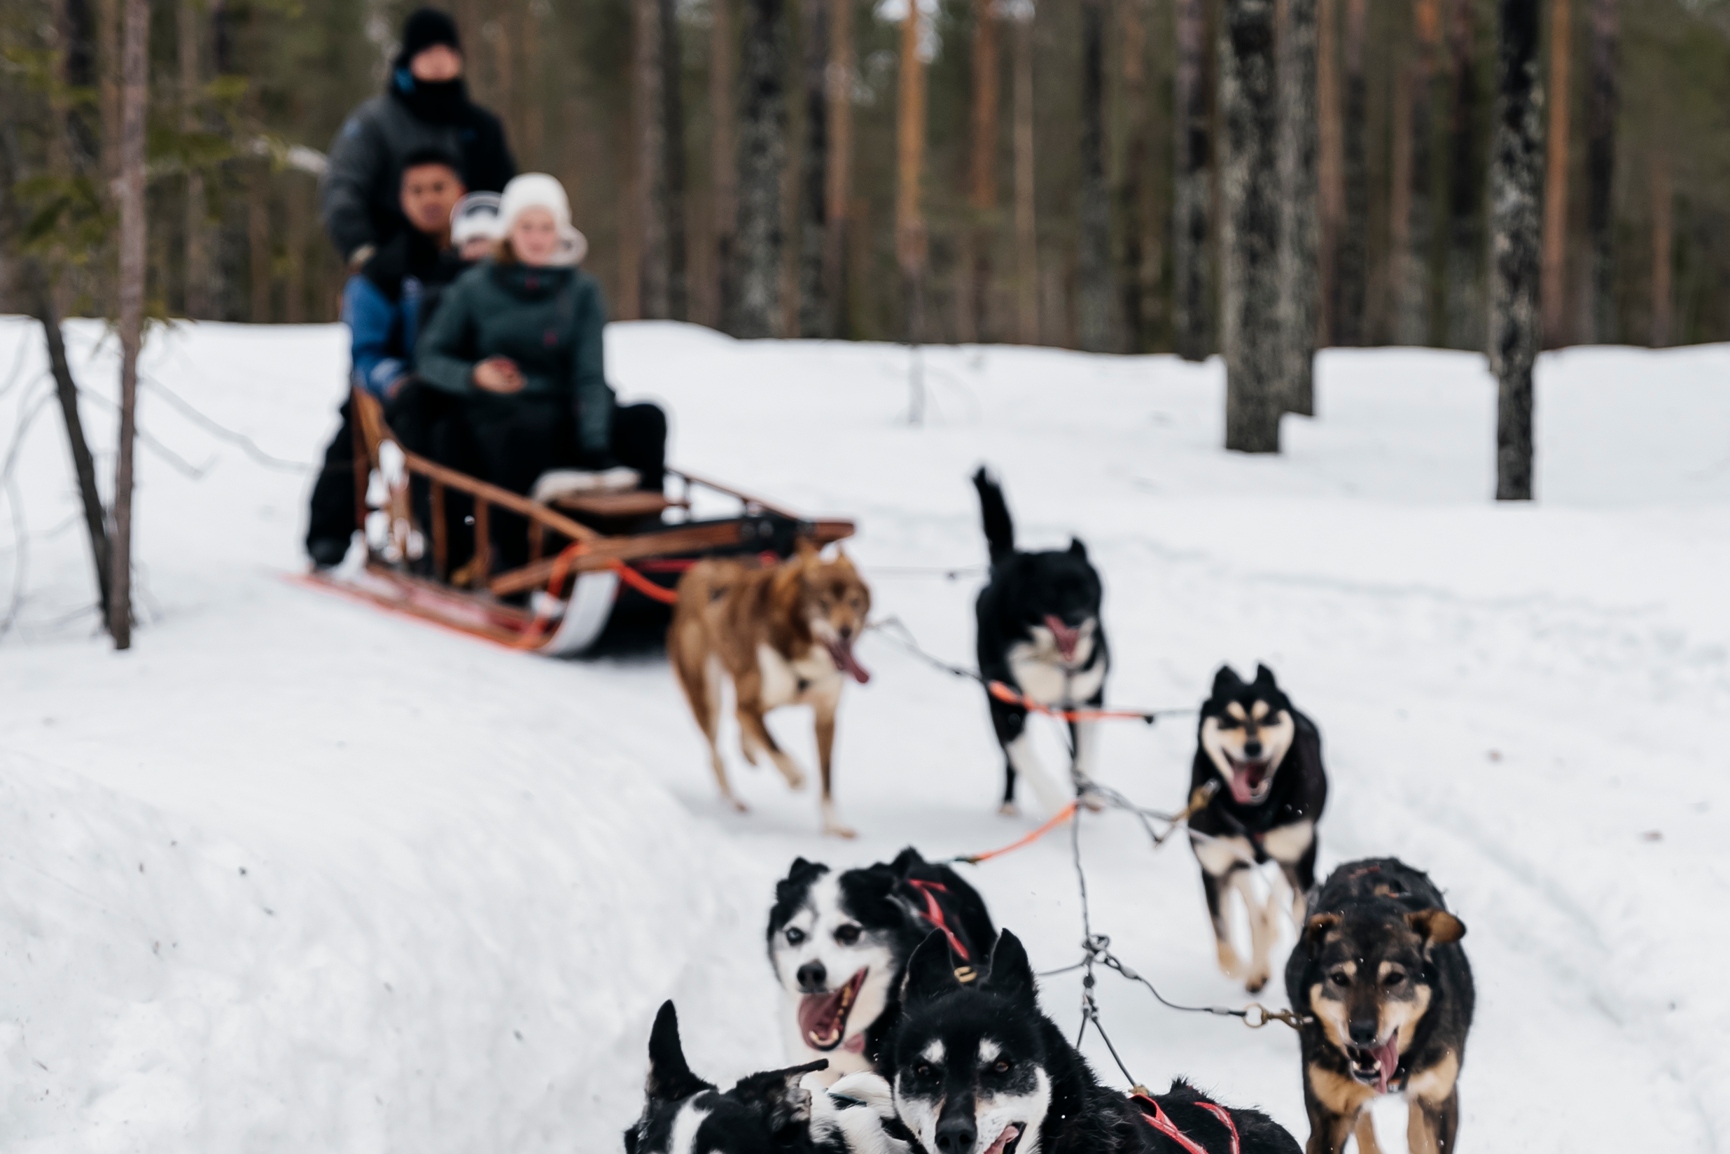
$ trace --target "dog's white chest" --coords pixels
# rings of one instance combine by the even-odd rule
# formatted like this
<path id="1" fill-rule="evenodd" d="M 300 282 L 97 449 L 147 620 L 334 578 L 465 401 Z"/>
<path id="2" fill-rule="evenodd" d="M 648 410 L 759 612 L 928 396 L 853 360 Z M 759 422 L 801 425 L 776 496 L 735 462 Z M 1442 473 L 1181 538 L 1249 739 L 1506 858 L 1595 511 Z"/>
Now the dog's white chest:
<path id="1" fill-rule="evenodd" d="M 802 703 L 814 696 L 839 693 L 843 676 L 829 655 L 815 646 L 803 656 L 790 661 L 766 644 L 758 644 L 757 659 L 761 682 L 761 701 L 766 708 Z"/>
<path id="2" fill-rule="evenodd" d="M 1105 661 L 1096 662 L 1093 667 L 1072 672 L 1063 664 L 1054 650 L 1047 650 L 1028 642 L 1020 642 L 1008 649 L 1008 663 L 1020 690 L 1033 701 L 1049 707 L 1068 706 L 1087 702 L 1102 687 L 1106 674 Z M 1085 637 L 1077 648 L 1074 665 L 1085 664 L 1092 656 L 1093 639 Z"/>

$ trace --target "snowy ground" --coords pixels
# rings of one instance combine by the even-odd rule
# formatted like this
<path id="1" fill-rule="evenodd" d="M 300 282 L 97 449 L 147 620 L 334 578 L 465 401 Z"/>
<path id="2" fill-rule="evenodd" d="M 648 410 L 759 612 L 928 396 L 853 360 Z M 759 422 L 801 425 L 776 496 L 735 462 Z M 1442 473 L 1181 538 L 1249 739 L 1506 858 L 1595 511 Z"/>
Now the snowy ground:
<path id="1" fill-rule="evenodd" d="M 517 655 L 296 587 L 306 474 L 329 433 L 344 363 L 341 330 L 213 326 L 157 334 L 146 356 L 138 536 L 145 619 L 134 653 L 114 657 L 92 631 L 89 567 L 35 329 L 0 320 L 0 453 L 35 414 L 6 476 L 0 614 L 18 606 L 0 656 L 0 1133 L 20 1151 L 609 1150 L 636 1111 L 648 1020 L 661 997 L 677 996 L 694 1064 L 716 1080 L 780 1061 L 761 926 L 772 882 L 796 852 L 851 865 L 914 843 L 932 856 L 989 848 L 1034 824 L 994 815 L 999 767 L 979 693 L 870 638 L 861 653 L 878 677 L 844 701 L 838 752 L 841 811 L 863 831 L 853 845 L 815 837 L 815 805 L 764 771 L 735 773 L 754 812 L 740 818 L 717 805 L 698 739 L 661 661 L 646 657 L 558 663 Z M 983 552 L 966 475 L 981 460 L 1000 468 L 1027 543 L 1084 537 L 1106 577 L 1116 702 L 1193 706 L 1221 661 L 1269 663 L 1322 730 L 1335 792 L 1322 827 L 1323 864 L 1394 851 L 1432 871 L 1465 921 L 1481 998 L 1463 1079 L 1463 1150 L 1716 1149 L 1730 1141 L 1730 998 L 1718 973 L 1730 883 L 1730 349 L 1572 351 L 1539 364 L 1537 506 L 1491 503 L 1492 387 L 1479 357 L 1396 351 L 1327 354 L 1320 365 L 1319 421 L 1287 420 L 1284 457 L 1252 460 L 1220 453 L 1220 367 L 999 349 L 931 351 L 927 424 L 907 427 L 906 351 L 885 346 L 739 344 L 683 326 L 622 324 L 609 330 L 610 373 L 623 392 L 670 404 L 676 459 L 815 513 L 853 514 L 880 616 L 898 615 L 937 653 L 965 659 L 976 572 L 951 580 L 905 567 L 977 565 Z M 1242 1002 L 1215 969 L 1194 863 L 1181 843 L 1154 854 L 1127 819 L 1102 815 L 1083 826 L 1097 922 L 1123 957 L 1181 1001 Z M 1102 1012 L 1134 1075 L 1151 1085 L 1180 1072 L 1305 1134 L 1295 1039 L 1287 1031 L 1174 1013 L 1108 978 Z M 1023 935 L 1041 969 L 1073 961 L 1080 930 L 1066 839 L 1052 838 L 973 873 L 999 921 Z M 1152 806 L 1180 804 L 1194 733 L 1181 722 L 1109 731 L 1102 777 Z M 95 440 L 112 445 L 111 348 L 86 324 L 72 330 Z M 1072 1027 L 1079 987 L 1068 975 L 1045 983 L 1047 1009 Z M 775 726 L 808 759 L 809 726 L 790 713 Z M 1386 1145 L 1402 1148 L 1398 1110 L 1379 1116 Z"/>

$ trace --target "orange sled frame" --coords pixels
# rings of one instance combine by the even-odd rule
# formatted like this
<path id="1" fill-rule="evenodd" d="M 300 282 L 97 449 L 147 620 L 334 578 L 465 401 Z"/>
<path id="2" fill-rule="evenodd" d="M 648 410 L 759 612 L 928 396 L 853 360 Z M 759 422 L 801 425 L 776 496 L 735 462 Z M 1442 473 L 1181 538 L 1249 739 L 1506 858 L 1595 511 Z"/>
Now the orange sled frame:
<path id="1" fill-rule="evenodd" d="M 626 587 L 665 603 L 683 570 L 696 559 L 717 554 L 778 559 L 790 555 L 802 539 L 821 546 L 853 535 L 853 521 L 840 519 L 808 520 L 761 499 L 680 469 L 666 470 L 677 486 L 677 496 L 638 491 L 570 495 L 545 504 L 467 475 L 402 448 L 387 425 L 378 399 L 356 388 L 352 393 L 357 524 L 364 526 L 381 511 L 389 517 L 388 544 L 381 549 L 368 531 L 366 564 L 358 573 L 322 572 L 310 582 L 509 647 L 553 655 L 581 654 L 600 636 Z M 465 571 L 466 587 L 454 585 L 449 567 L 445 504 L 450 490 L 467 494 L 473 501 L 475 552 Z M 489 529 L 494 510 L 505 510 L 528 520 L 529 562 L 519 568 L 493 573 Z M 692 494 L 701 489 L 739 503 L 739 512 L 732 517 L 698 520 L 692 516 Z M 412 513 L 408 481 L 416 476 L 426 481 L 430 526 L 422 536 Z M 368 490 L 374 471 L 385 481 L 384 509 L 369 509 Z M 410 571 L 410 541 L 419 536 L 423 574 Z M 532 608 L 503 599 L 531 593 Z"/>

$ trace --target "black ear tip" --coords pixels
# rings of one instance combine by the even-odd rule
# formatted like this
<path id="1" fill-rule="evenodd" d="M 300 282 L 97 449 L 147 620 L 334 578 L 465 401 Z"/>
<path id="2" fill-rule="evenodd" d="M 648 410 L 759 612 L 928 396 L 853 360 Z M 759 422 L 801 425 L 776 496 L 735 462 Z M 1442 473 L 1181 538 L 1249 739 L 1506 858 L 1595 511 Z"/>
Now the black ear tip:
<path id="1" fill-rule="evenodd" d="M 676 1008 L 673 1000 L 669 999 L 664 1001 L 657 1011 L 653 1029 L 654 1034 L 661 1034 L 671 1030 L 676 1040 L 678 1027 Z"/>
<path id="2" fill-rule="evenodd" d="M 1257 683 L 1275 684 L 1275 674 L 1264 664 L 1258 663 L 1256 677 Z"/>

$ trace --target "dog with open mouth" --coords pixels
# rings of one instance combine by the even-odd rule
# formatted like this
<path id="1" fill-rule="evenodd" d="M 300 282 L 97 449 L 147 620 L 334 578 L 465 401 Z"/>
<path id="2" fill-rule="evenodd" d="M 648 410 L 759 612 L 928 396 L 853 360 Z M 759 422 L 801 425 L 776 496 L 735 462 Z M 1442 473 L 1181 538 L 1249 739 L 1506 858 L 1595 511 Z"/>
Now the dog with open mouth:
<path id="1" fill-rule="evenodd" d="M 1168 1093 L 1124 1095 L 1102 1086 L 1084 1058 L 1039 1007 L 1034 974 L 1019 939 L 1005 930 L 995 943 L 986 975 L 967 985 L 956 979 L 942 935 L 933 933 L 910 958 L 903 995 L 904 1011 L 892 1042 L 890 1079 L 896 1116 L 929 1154 L 1251 1154 L 1298 1154 L 1296 1139 L 1262 1112 L 1222 1107 L 1179 1079 Z"/>
<path id="2" fill-rule="evenodd" d="M 895 1118 L 887 1083 L 875 1074 L 855 1074 L 828 1088 L 817 1080 L 823 1061 L 749 1075 L 725 1092 L 692 1073 L 683 1052 L 674 1005 L 670 1000 L 661 1006 L 651 1033 L 644 1111 L 624 1135 L 625 1154 L 860 1154 L 917 1154 L 908 1134 Z"/>
<path id="3" fill-rule="evenodd" d="M 1466 926 L 1447 908 L 1440 890 L 1426 874 L 1392 858 L 1359 860 L 1338 867 L 1311 897 L 1303 933 L 1287 962 L 1285 978 L 1290 1005 L 1308 1016 L 1300 1032 L 1306 1105 L 1311 1124 L 1308 1154 L 1338 1154 L 1354 1131 L 1360 1152 L 1378 1150 L 1368 1103 L 1392 1091 L 1405 1095 L 1409 1111 L 1408 1144 L 1415 1153 L 1446 1154 L 1454 1148 L 1459 1119 L 1458 1079 L 1476 999 L 1471 970 L 1461 944 Z"/>
<path id="4" fill-rule="evenodd" d="M 1258 665 L 1254 680 L 1246 683 L 1229 665 L 1216 672 L 1210 698 L 1201 706 L 1197 752 L 1192 763 L 1191 799 L 1205 798 L 1205 805 L 1190 817 L 1188 828 L 1192 848 L 1199 863 L 1221 970 L 1229 977 L 1241 979 L 1249 993 L 1259 992 L 1271 977 L 1271 952 L 1278 935 L 1281 906 L 1289 903 L 1295 920 L 1302 919 L 1304 896 L 1314 884 L 1314 866 L 1318 848 L 1316 828 L 1326 803 L 1328 783 L 1322 760 L 1319 731 L 1310 719 L 1295 709 L 1267 666 Z M 1251 931 L 1251 952 L 1247 962 L 1232 944 L 1227 903 L 1233 890 L 1242 898 Z M 1254 874 L 1269 860 L 1278 864 L 1282 885 L 1271 885 L 1265 900 L 1256 893 Z"/>
<path id="5" fill-rule="evenodd" d="M 1013 522 L 1000 484 L 982 467 L 974 474 L 990 561 L 989 577 L 976 602 L 978 668 L 983 679 L 1002 683 L 1037 705 L 1056 710 L 1102 705 L 1110 660 L 1102 619 L 1102 584 L 1082 542 L 1074 537 L 1066 549 L 1034 552 L 1017 549 Z M 1005 785 L 1000 810 L 1014 814 L 1017 779 L 1025 776 L 1047 811 L 1061 808 L 1091 776 L 1096 744 L 1095 721 L 1069 722 L 1074 780 L 1061 785 L 1043 770 L 1027 729 L 1028 707 L 986 694 L 994 730 L 1005 757 Z"/>
<path id="6" fill-rule="evenodd" d="M 711 559 L 697 563 L 681 578 L 667 638 L 668 657 L 709 748 L 712 768 L 723 798 L 741 813 L 747 808 L 733 793 L 718 746 L 724 679 L 732 680 L 743 757 L 753 766 L 766 756 L 795 791 L 804 788 L 806 774 L 778 744 L 766 725 L 766 713 L 789 704 L 812 706 L 820 777 L 822 830 L 849 839 L 855 832 L 838 820 L 833 801 L 832 774 L 836 715 L 842 689 L 848 678 L 864 685 L 870 678 L 853 653 L 853 646 L 864 630 L 871 605 L 871 591 L 844 551 L 827 560 L 806 541 L 792 558 L 772 567 L 753 567 L 733 560 Z"/>
<path id="7" fill-rule="evenodd" d="M 982 897 L 951 868 L 926 861 L 910 846 L 891 861 L 834 873 L 828 866 L 798 858 L 778 885 L 768 921 L 767 940 L 769 959 L 784 993 L 783 1019 L 789 1061 L 828 1060 L 828 1078 L 879 1068 L 884 1044 L 898 1016 L 900 987 L 908 957 L 929 932 L 941 931 L 952 957 L 952 966 L 966 975 L 979 965 L 996 932 Z"/>

